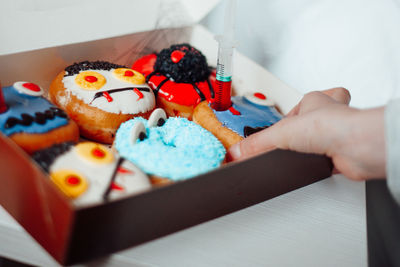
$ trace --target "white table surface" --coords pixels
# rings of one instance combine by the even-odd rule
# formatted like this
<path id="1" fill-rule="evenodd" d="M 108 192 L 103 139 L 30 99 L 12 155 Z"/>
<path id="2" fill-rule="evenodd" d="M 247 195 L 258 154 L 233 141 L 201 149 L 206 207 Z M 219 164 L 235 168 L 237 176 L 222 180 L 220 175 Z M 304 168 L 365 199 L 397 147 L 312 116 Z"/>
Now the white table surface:
<path id="1" fill-rule="evenodd" d="M 238 266 L 367 266 L 367 258 L 365 196 L 365 184 L 350 181 L 339 175 L 327 179 L 273 199 L 234 213 L 137 247 L 123 251 L 89 264 L 95 266 Z M 47 253 L 0 207 L 0 256 L 36 265 L 49 266 L 57 265 Z M 19 20 L 24 18 L 20 12 L 32 8 L 39 14 L 48 7 L 39 1 L 9 0 L 8 3 L 18 9 Z M 271 71 L 295 86 L 296 76 L 283 72 L 279 73 L 279 69 L 282 65 L 271 65 Z M 5 23 L 11 22 L 3 15 L 0 29 L 12 38 L 9 27 Z M 45 46 L 42 40 L 33 40 L 38 48 Z M 1 51 L 11 52 L 12 47 L 5 47 L 3 41 Z M 20 44 L 14 51 L 22 50 L 28 45 Z M 67 7 L 81 3 L 81 1 L 72 1 Z M 54 10 L 59 10 L 61 4 L 53 4 Z M 21 10 L 22 3 L 32 3 Z M 31 39 L 36 36 L 31 30 L 29 35 Z M 40 36 L 49 36 L 41 32 L 37 31 Z M 24 30 L 21 24 L 17 24 L 19 29 Z M 65 36 L 58 37 L 64 40 Z M 24 39 L 19 36 L 17 40 Z"/>

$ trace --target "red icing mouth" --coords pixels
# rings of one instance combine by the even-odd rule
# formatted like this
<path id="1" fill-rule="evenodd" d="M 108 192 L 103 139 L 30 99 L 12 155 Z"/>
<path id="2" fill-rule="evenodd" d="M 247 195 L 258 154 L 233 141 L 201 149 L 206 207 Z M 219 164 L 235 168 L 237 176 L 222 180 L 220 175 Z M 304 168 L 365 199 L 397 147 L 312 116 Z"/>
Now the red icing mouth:
<path id="1" fill-rule="evenodd" d="M 166 82 L 167 77 L 163 75 L 159 74 L 153 74 L 148 81 L 148 83 L 153 90 L 156 90 L 159 85 L 162 84 L 158 92 L 158 96 L 162 97 L 168 101 L 178 104 L 188 106 L 192 106 L 196 105 L 202 101 L 201 97 L 192 84 L 186 83 L 177 83 L 168 79 Z M 155 54 L 151 54 L 143 57 L 139 59 L 132 65 L 132 69 L 141 72 L 147 78 L 148 75 L 154 71 L 154 65 L 156 61 L 157 55 Z M 208 81 L 206 80 L 194 84 L 204 96 L 206 100 L 212 99 L 212 97 Z M 215 87 L 216 75 L 215 71 L 212 71 L 209 80 L 212 87 Z M 180 51 L 174 51 L 171 55 L 177 52 L 182 52 Z"/>

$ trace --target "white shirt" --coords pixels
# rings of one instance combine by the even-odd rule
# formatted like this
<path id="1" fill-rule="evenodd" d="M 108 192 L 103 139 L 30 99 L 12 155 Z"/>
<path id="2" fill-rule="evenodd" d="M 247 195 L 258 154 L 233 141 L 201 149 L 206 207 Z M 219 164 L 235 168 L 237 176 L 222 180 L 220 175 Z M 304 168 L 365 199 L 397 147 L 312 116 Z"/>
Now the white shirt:
<path id="1" fill-rule="evenodd" d="M 386 144 L 387 164 L 386 168 L 387 176 L 387 182 L 389 189 L 396 201 L 400 204 L 400 139 L 400 120 L 399 116 L 400 112 L 400 98 L 390 101 L 385 110 L 385 132 Z"/>

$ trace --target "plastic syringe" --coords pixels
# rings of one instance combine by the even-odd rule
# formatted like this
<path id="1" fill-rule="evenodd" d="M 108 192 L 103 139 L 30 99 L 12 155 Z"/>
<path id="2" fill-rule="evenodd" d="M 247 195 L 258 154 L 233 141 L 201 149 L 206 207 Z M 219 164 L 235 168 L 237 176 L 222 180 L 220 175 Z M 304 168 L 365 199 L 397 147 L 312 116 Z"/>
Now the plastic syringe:
<path id="1" fill-rule="evenodd" d="M 219 42 L 216 75 L 215 98 L 212 107 L 216 110 L 221 111 L 229 109 L 231 105 L 231 94 L 232 72 L 232 60 L 233 50 L 235 45 L 234 34 L 234 18 L 236 14 L 236 0 L 228 0 L 227 6 L 225 11 L 224 26 L 224 31 L 222 36 L 216 36 L 216 40 Z"/>

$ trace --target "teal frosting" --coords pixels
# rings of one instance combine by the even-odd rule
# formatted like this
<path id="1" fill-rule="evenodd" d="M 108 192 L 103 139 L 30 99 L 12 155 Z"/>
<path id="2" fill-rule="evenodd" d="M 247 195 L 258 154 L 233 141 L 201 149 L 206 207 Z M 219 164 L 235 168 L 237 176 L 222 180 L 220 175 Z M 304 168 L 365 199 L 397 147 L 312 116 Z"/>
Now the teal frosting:
<path id="1" fill-rule="evenodd" d="M 135 164 L 148 174 L 166 178 L 176 181 L 182 180 L 193 177 L 219 167 L 225 157 L 226 151 L 221 143 L 209 132 L 200 126 L 184 118 L 168 118 L 162 127 L 148 127 L 147 120 L 140 118 L 136 118 L 123 123 L 118 130 L 115 139 L 115 147 L 121 156 L 129 160 Z M 133 146 L 130 141 L 130 135 L 132 127 L 138 122 L 142 122 L 146 129 L 147 138 L 142 141 L 138 139 Z"/>

